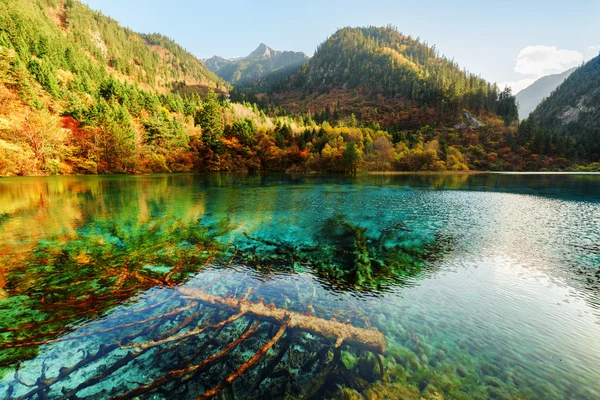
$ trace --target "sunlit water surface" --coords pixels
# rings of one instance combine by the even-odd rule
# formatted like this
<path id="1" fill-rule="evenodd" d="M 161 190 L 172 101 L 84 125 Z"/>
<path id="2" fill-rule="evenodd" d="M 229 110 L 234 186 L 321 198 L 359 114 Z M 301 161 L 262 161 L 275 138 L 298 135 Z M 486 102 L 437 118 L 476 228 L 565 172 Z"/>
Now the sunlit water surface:
<path id="1" fill-rule="evenodd" d="M 171 372 L 201 363 L 241 336 L 255 320 L 246 316 L 222 328 L 140 351 L 131 344 L 149 343 L 226 320 L 235 312 L 211 308 L 185 298 L 181 288 L 197 288 L 208 294 L 276 305 L 280 308 L 383 332 L 387 343 L 383 379 L 375 354 L 347 343 L 336 351 L 331 340 L 301 331 L 287 332 L 256 364 L 219 394 L 227 398 L 466 398 L 600 399 L 600 175 L 524 175 L 519 174 L 368 176 L 359 178 L 222 175 L 185 175 L 130 177 L 11 178 L 0 181 L 0 398 L 107 398 L 128 393 L 166 376 L 171 378 L 139 395 L 157 398 L 196 398 L 228 377 L 274 336 L 280 325 L 264 322 L 233 350 L 201 370 L 177 376 Z M 366 256 L 370 271 L 354 271 Z"/>

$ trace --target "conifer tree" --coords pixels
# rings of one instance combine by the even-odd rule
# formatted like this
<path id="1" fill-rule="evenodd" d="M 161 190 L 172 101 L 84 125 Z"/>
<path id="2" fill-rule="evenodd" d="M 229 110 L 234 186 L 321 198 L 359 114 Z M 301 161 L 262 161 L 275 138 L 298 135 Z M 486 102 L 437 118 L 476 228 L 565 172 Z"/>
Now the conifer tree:
<path id="1" fill-rule="evenodd" d="M 221 107 L 217 94 L 213 90 L 209 90 L 205 98 L 201 108 L 197 113 L 195 121 L 202 129 L 202 135 L 203 141 L 211 146 L 213 145 L 222 137 L 224 129 L 224 124 Z"/>

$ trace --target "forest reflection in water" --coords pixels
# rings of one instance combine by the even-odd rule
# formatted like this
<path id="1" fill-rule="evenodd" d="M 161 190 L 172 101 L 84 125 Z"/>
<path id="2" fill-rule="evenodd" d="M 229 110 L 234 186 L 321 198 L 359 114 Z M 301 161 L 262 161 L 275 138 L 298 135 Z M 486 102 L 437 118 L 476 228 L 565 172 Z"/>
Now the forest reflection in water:
<path id="1" fill-rule="evenodd" d="M 333 339 L 304 331 L 286 331 L 260 361 L 231 388 L 239 397 L 259 395 L 308 397 L 384 393 L 410 396 L 487 397 L 494 395 L 558 398 L 569 388 L 550 366 L 540 373 L 520 373 L 522 383 L 506 377 L 515 368 L 519 350 L 512 349 L 496 369 L 488 367 L 491 356 L 474 336 L 466 347 L 458 328 L 446 333 L 432 331 L 432 321 L 410 320 L 411 308 L 433 316 L 432 303 L 404 304 L 404 296 L 431 285 L 431 278 L 459 268 L 468 272 L 468 260 L 482 260 L 481 271 L 494 259 L 493 274 L 501 265 L 540 268 L 552 279 L 574 290 L 592 309 L 597 306 L 599 251 L 598 246 L 598 175 L 427 175 L 370 176 L 357 178 L 289 176 L 190 175 L 127 177 L 75 177 L 0 180 L 0 314 L 0 357 L 5 383 L 16 398 L 35 391 L 59 397 L 61 392 L 101 398 L 124 393 L 219 353 L 238 338 L 247 338 L 202 374 L 173 376 L 151 390 L 161 394 L 194 398 L 219 383 L 277 336 L 278 321 L 270 320 L 254 328 L 255 318 L 244 317 L 228 323 L 214 339 L 211 331 L 169 344 L 129 356 L 128 343 L 154 341 L 226 321 L 236 312 L 199 305 L 181 293 L 182 288 L 196 288 L 221 298 L 241 299 L 330 321 L 334 319 L 357 328 L 384 332 L 388 347 L 381 366 L 377 353 L 347 343 L 337 351 Z M 588 382 L 598 375 L 571 368 L 560 373 L 578 376 L 580 398 L 595 394 Z M 525 211 L 532 220 L 546 218 L 547 232 L 531 236 L 525 221 L 518 221 Z M 87 359 L 94 360 L 63 377 L 73 361 Z M 458 315 L 446 315 L 434 324 L 453 326 Z M 557 213 L 572 223 L 567 231 L 551 213 Z M 46 384 L 60 378 L 44 389 L 33 383 L 42 375 Z M 485 334 L 496 339 L 501 336 L 491 325 Z M 119 374 L 99 374 L 112 366 Z M 315 393 L 301 391 L 310 381 Z M 112 351 L 99 348 L 119 343 Z M 13 373 L 18 363 L 23 363 L 19 373 Z M 517 364 L 535 365 L 535 359 Z M 197 353 L 187 365 L 181 363 Z"/>

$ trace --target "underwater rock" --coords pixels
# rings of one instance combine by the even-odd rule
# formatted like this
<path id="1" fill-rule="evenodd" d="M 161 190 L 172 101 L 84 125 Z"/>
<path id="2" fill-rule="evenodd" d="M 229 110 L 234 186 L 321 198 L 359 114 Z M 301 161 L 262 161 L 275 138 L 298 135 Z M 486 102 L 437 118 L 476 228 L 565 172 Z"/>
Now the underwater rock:
<path id="1" fill-rule="evenodd" d="M 501 388 L 493 386 L 493 387 L 489 386 L 486 386 L 487 393 L 489 397 L 490 398 L 502 400 L 509 400 L 513 399 L 513 396 L 509 393 L 502 390 Z M 554 397 L 542 397 L 545 398 L 556 398 Z M 555 397 L 558 398 L 560 397 Z"/>
<path id="2" fill-rule="evenodd" d="M 457 375 L 461 377 L 461 378 L 465 378 L 468 375 L 463 366 L 458 366 L 457 365 L 456 370 Z"/>
<path id="3" fill-rule="evenodd" d="M 422 397 L 426 399 L 437 400 L 443 400 L 444 398 L 440 393 L 439 389 L 432 385 L 430 383 L 423 392 L 422 390 Z"/>
<path id="4" fill-rule="evenodd" d="M 409 349 L 400 345 L 394 345 L 389 347 L 388 353 L 394 357 L 397 363 L 402 365 L 406 370 L 413 370 L 415 371 L 422 367 L 416 355 Z"/>
<path id="5" fill-rule="evenodd" d="M 353 370 L 358 361 L 356 357 L 350 353 L 345 351 L 342 351 L 342 355 L 341 359 L 343 364 L 349 370 Z"/>
<path id="6" fill-rule="evenodd" d="M 503 382 L 501 381 L 497 378 L 491 376 L 487 376 L 485 377 L 484 378 L 484 382 L 486 385 L 494 387 L 499 388 L 503 386 Z"/>
<path id="7" fill-rule="evenodd" d="M 410 400 L 413 399 L 417 400 L 421 398 L 421 393 L 416 388 L 400 383 L 386 383 L 378 382 L 369 390 L 365 394 L 364 398 L 371 400 L 379 400 L 402 399 Z"/>
<path id="8" fill-rule="evenodd" d="M 343 388 L 338 392 L 336 397 L 341 400 L 363 400 L 364 398 L 361 394 L 356 391 L 356 390 L 348 388 Z"/>
<path id="9" fill-rule="evenodd" d="M 355 370 L 360 377 L 366 381 L 370 383 L 374 383 L 381 377 L 381 373 L 379 369 L 379 363 L 375 355 L 369 353 L 366 357 L 364 356 L 359 358 L 356 364 Z"/>
<path id="10" fill-rule="evenodd" d="M 446 358 L 446 353 L 442 350 L 437 350 L 434 356 L 435 359 L 439 362 L 443 362 Z"/>
<path id="11" fill-rule="evenodd" d="M 498 376 L 499 374 L 499 370 L 497 366 L 488 362 L 482 362 L 481 367 L 481 372 L 485 375 L 494 376 Z"/>
<path id="12" fill-rule="evenodd" d="M 406 377 L 406 373 L 404 367 L 401 365 L 396 365 L 391 369 L 387 369 L 386 374 L 389 380 L 393 382 L 396 381 L 401 382 L 405 381 Z"/>

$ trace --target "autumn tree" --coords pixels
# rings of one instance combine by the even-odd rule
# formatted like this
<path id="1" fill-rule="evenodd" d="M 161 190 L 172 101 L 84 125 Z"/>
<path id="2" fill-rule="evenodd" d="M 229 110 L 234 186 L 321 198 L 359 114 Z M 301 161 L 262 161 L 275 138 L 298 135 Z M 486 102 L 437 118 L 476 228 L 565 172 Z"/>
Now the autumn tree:
<path id="1" fill-rule="evenodd" d="M 63 167 L 62 162 L 63 158 L 69 154 L 69 149 L 65 143 L 66 137 L 66 131 L 58 126 L 56 119 L 47 112 L 35 113 L 27 112 L 24 118 L 22 127 L 17 133 L 31 150 L 33 155 L 35 164 L 41 169 L 54 174 L 61 172 Z"/>
<path id="2" fill-rule="evenodd" d="M 377 156 L 378 164 L 379 169 L 384 170 L 388 168 L 390 163 L 393 158 L 393 146 L 390 140 L 386 136 L 382 135 L 373 140 L 373 149 Z"/>

